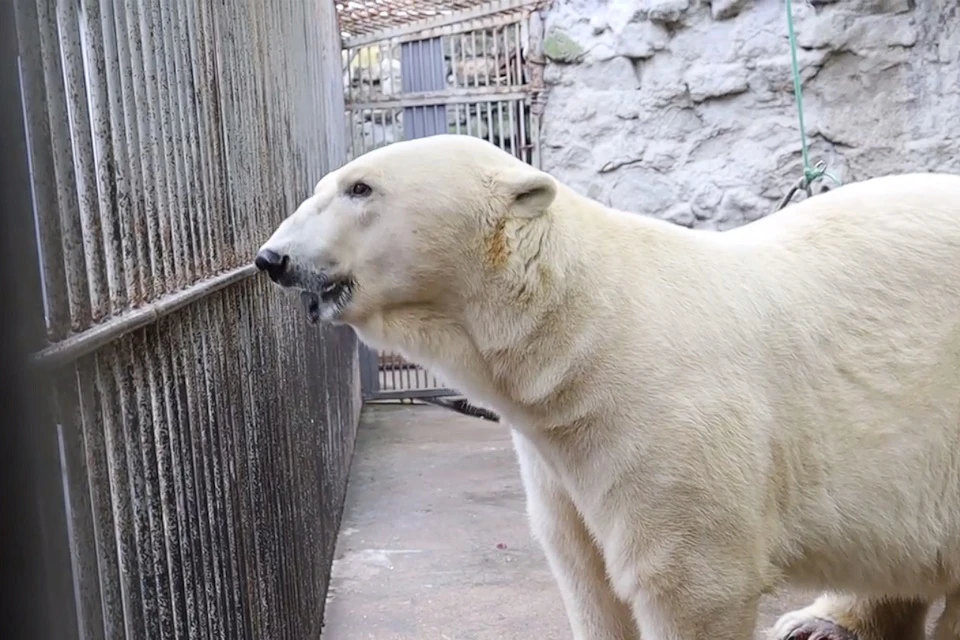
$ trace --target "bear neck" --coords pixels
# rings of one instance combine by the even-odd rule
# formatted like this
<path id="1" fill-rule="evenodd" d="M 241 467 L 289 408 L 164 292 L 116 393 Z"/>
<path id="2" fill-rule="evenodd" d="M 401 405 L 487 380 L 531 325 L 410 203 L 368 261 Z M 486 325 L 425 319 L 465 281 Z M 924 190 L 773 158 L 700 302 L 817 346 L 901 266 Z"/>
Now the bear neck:
<path id="1" fill-rule="evenodd" d="M 615 345 L 624 342 L 618 334 L 625 308 L 622 294 L 632 276 L 641 277 L 644 268 L 636 263 L 623 265 L 617 252 L 608 251 L 610 237 L 629 244 L 633 259 L 642 263 L 644 248 L 675 240 L 686 231 L 659 220 L 614 210 L 561 186 L 557 201 L 544 218 L 525 221 L 509 233 L 510 259 L 500 270 L 487 276 L 464 306 L 458 320 L 463 350 L 471 355 L 452 365 L 461 371 L 460 362 L 471 362 L 470 373 L 461 391 L 501 414 L 511 422 L 550 428 L 577 423 L 596 407 L 583 406 L 580 399 L 594 397 L 575 390 L 590 383 L 590 363 L 614 356 Z"/>
<path id="2" fill-rule="evenodd" d="M 654 218 L 613 210 L 562 187 L 557 200 L 542 220 L 510 221 L 501 227 L 505 235 L 490 246 L 508 247 L 507 260 L 490 268 L 476 268 L 462 282 L 469 283 L 456 298 L 428 305 L 391 309 L 364 327 L 357 327 L 360 337 L 369 344 L 400 352 L 406 358 L 429 369 L 443 384 L 464 394 L 474 403 L 492 409 L 513 425 L 537 430 L 579 424 L 599 408 L 582 404 L 597 395 L 577 391 L 594 383 L 594 364 L 623 357 L 623 349 L 642 332 L 642 311 L 650 284 L 671 271 L 662 261 L 662 256 L 684 254 L 676 245 L 689 243 L 691 231 Z"/>

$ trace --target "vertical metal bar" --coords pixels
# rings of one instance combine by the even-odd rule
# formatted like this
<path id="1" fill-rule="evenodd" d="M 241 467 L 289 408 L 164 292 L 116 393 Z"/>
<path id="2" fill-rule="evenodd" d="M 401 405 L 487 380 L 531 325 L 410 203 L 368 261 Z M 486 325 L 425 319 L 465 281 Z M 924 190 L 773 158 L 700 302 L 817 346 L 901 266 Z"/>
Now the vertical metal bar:
<path id="1" fill-rule="evenodd" d="M 160 57 L 156 40 L 157 23 L 156 14 L 158 10 L 155 4 L 148 6 L 138 3 L 139 38 L 143 48 L 142 60 L 144 69 L 146 120 L 140 139 L 149 141 L 149 153 L 152 173 L 144 176 L 144 181 L 152 183 L 155 209 L 150 212 L 156 236 L 153 251 L 159 253 L 157 263 L 163 265 L 162 291 L 167 292 L 175 290 L 177 283 L 177 261 L 174 251 L 169 212 L 170 204 L 167 181 L 169 176 L 166 154 L 166 127 L 168 118 L 163 100 L 162 79 L 163 71 L 157 67 Z"/>
<path id="2" fill-rule="evenodd" d="M 135 188 L 139 187 L 143 201 L 143 216 L 142 225 L 147 233 L 137 228 L 138 236 L 145 239 L 140 251 L 143 264 L 149 264 L 149 280 L 144 283 L 144 295 L 151 297 L 165 292 L 166 267 L 161 246 L 158 213 L 158 195 L 155 144 L 150 144 L 154 139 L 150 124 L 150 105 L 155 104 L 148 92 L 148 86 L 152 81 L 147 74 L 147 61 L 150 56 L 149 51 L 144 51 L 145 41 L 140 32 L 139 3 L 134 0 L 125 0 L 124 11 L 117 11 L 117 33 L 125 32 L 128 40 L 127 48 L 130 56 L 132 88 L 124 97 L 126 118 L 129 118 L 128 155 L 140 164 L 141 174 L 134 178 Z"/>
<path id="3" fill-rule="evenodd" d="M 92 319 L 97 321 L 105 317 L 110 311 L 106 269 L 96 176 L 89 105 L 77 3 L 58 1 L 56 8 L 63 69 L 75 172 L 75 194 L 79 207 L 83 249 L 89 281 Z"/>
<path id="4" fill-rule="evenodd" d="M 506 150 L 506 146 L 504 138 L 504 130 L 503 107 L 503 103 L 502 99 L 497 101 L 498 123 L 499 143 L 499 147 L 504 150 Z"/>
<path id="5" fill-rule="evenodd" d="M 433 81 L 433 89 L 439 91 L 444 89 L 446 85 L 444 67 L 444 56 L 442 46 L 442 41 L 440 37 L 432 38 L 431 54 Z M 435 122 L 433 132 L 434 134 L 447 133 L 449 125 L 448 108 L 446 103 L 442 102 L 435 107 Z"/>
<path id="6" fill-rule="evenodd" d="M 210 102 L 214 109 L 211 115 L 211 129 L 215 129 L 213 140 L 218 143 L 215 147 L 218 168 L 217 177 L 217 191 L 221 196 L 216 208 L 219 214 L 219 228 L 221 236 L 221 265 L 236 265 L 237 228 L 236 221 L 237 194 L 232 187 L 230 176 L 236 175 L 239 170 L 236 161 L 241 152 L 241 144 L 231 128 L 232 118 L 236 105 L 229 78 L 234 69 L 228 61 L 236 59 L 232 50 L 233 33 L 229 26 L 223 27 L 218 11 L 219 5 L 206 7 L 206 26 L 210 39 L 209 48 L 210 54 L 209 79 L 211 90 L 218 98 Z"/>
<path id="7" fill-rule="evenodd" d="M 139 135 L 135 78 L 140 76 L 138 58 L 134 60 L 127 17 L 127 7 L 119 6 L 115 12 L 113 3 L 105 3 L 103 29 L 108 43 L 115 42 L 118 67 L 118 88 L 111 111 L 111 117 L 116 134 L 115 153 L 118 160 L 117 177 L 117 192 L 121 232 L 125 239 L 124 251 L 125 271 L 128 278 L 128 301 L 135 307 L 152 298 L 154 290 L 154 258 L 148 236 L 141 163 L 141 145 Z"/>
<path id="8" fill-rule="evenodd" d="M 459 33 L 459 40 L 460 48 L 459 46 L 460 60 L 459 71 L 462 75 L 462 86 L 465 88 L 469 86 L 466 61 L 466 42 L 464 33 Z"/>
<path id="9" fill-rule="evenodd" d="M 116 247 L 116 241 L 108 242 L 119 261 L 124 277 L 125 300 L 116 302 L 118 306 L 125 303 L 135 306 L 144 301 L 144 277 L 135 222 L 137 218 L 135 179 L 140 170 L 129 153 L 128 124 L 125 119 L 125 95 L 130 92 L 129 69 L 130 61 L 127 52 L 127 39 L 123 33 L 118 37 L 114 3 L 101 3 L 101 28 L 107 71 L 107 93 L 109 101 L 109 121 L 112 138 L 110 164 L 99 171 L 100 175 L 110 177 L 109 172 L 113 173 L 110 184 L 101 186 L 109 196 L 115 218 L 108 221 L 108 232 L 120 235 L 120 248 Z"/>
<path id="10" fill-rule="evenodd" d="M 459 87 L 457 79 L 455 61 L 455 44 L 452 36 L 446 35 L 440 37 L 444 51 L 444 75 L 446 79 L 447 59 L 449 59 L 450 84 L 451 88 L 455 89 Z"/>
<path id="11" fill-rule="evenodd" d="M 0 359 L 3 382 L 0 386 L 0 407 L 5 418 L 1 468 L 4 497 L 3 516 L 10 525 L 3 541 L 0 564 L 9 606 L 4 621 L 7 638 L 54 638 L 70 640 L 79 636 L 68 544 L 69 525 L 64 508 L 64 485 L 59 467 L 62 457 L 50 404 L 50 376 L 28 369 L 28 353 L 44 346 L 44 315 L 43 286 L 36 243 L 34 198 L 31 187 L 30 158 L 26 118 L 48 114 L 25 112 L 32 100 L 21 92 L 42 85 L 43 79 L 37 59 L 18 68 L 30 41 L 36 43 L 36 29 L 18 45 L 21 4 L 9 2 L 0 5 L 0 119 L 4 124 L 0 132 L 0 144 L 5 160 L 0 177 L 0 196 L 4 209 L 0 225 L 0 237 L 4 245 L 0 255 L 3 274 L 16 274 L 0 281 L 0 297 L 6 305 L 0 337 Z M 44 183 L 38 186 L 55 192 L 54 183 Z"/>
<path id="12" fill-rule="evenodd" d="M 118 366 L 111 351 L 102 358 L 102 365 L 94 358 L 76 369 L 76 383 L 82 391 L 82 396 L 88 399 L 99 398 L 100 406 L 87 405 L 83 421 L 90 424 L 91 452 L 102 450 L 105 457 L 103 477 L 95 473 L 90 479 L 92 497 L 101 496 L 101 526 L 97 533 L 98 543 L 103 545 L 100 568 L 100 584 L 104 594 L 105 636 L 141 638 L 145 635 L 140 585 L 138 579 L 139 570 L 133 521 L 130 485 L 122 423 L 125 419 L 122 400 L 115 395 L 105 396 L 104 391 L 117 392 L 106 377 Z M 124 392 L 129 389 L 129 378 L 121 388 Z M 106 479 L 107 487 L 100 485 Z"/>
<path id="13" fill-rule="evenodd" d="M 498 86 L 501 84 L 500 79 L 500 70 L 501 68 L 499 50 L 499 42 L 497 34 L 497 29 L 494 27 L 491 33 L 491 42 L 494 59 L 494 69 L 495 81 Z"/>
<path id="14" fill-rule="evenodd" d="M 231 379 L 227 376 L 222 363 L 222 358 L 227 348 L 222 339 L 221 331 L 226 315 L 220 306 L 221 294 L 215 294 L 214 299 L 207 300 L 202 306 L 204 325 L 210 327 L 203 337 L 205 353 L 208 366 L 204 376 L 205 389 L 208 400 L 208 413 L 206 417 L 206 429 L 201 430 L 201 444 L 206 453 L 207 469 L 205 476 L 208 495 L 207 504 L 212 548 L 214 552 L 215 565 L 214 582 L 218 603 L 221 608 L 220 634 L 225 638 L 237 637 L 229 616 L 230 585 L 232 581 L 232 573 L 230 565 L 230 547 L 226 530 L 224 471 L 221 457 L 220 432 L 230 416 L 230 409 L 227 403 Z M 224 392 L 218 392 L 213 387 L 221 380 Z"/>
<path id="15" fill-rule="evenodd" d="M 188 124 L 183 101 L 184 83 L 179 17 L 175 0 L 160 3 L 160 15 L 163 28 L 162 41 L 166 72 L 166 84 L 170 122 L 169 138 L 172 144 L 168 151 L 174 173 L 172 193 L 175 209 L 170 212 L 177 222 L 179 235 L 175 242 L 182 244 L 180 256 L 181 264 L 181 286 L 195 282 L 200 276 L 195 220 L 196 207 L 191 196 L 194 190 L 188 171 L 188 155 L 191 148 Z"/>
<path id="16" fill-rule="evenodd" d="M 178 555 L 174 558 L 180 565 L 181 582 L 172 582 L 172 587 L 177 591 L 178 609 L 184 620 L 177 630 L 177 638 L 203 638 L 201 630 L 203 624 L 198 614 L 198 607 L 195 589 L 197 582 L 195 548 L 192 529 L 196 511 L 192 480 L 188 445 L 190 418 L 186 405 L 183 372 L 194 364 L 185 357 L 185 346 L 182 340 L 182 318 L 174 317 L 163 331 L 170 344 L 164 352 L 159 373 L 164 394 L 164 408 L 170 424 L 169 435 L 170 459 L 174 495 L 172 505 L 175 509 L 176 542 L 174 546 Z"/>
<path id="17" fill-rule="evenodd" d="M 125 538 L 120 557 L 120 578 L 128 581 L 124 586 L 127 635 L 134 638 L 160 638 L 157 599 L 157 586 L 149 519 L 149 503 L 143 461 L 143 440 L 139 400 L 142 378 L 142 368 L 131 356 L 136 352 L 131 339 L 127 357 L 133 372 L 122 369 L 124 363 L 108 354 L 96 361 L 96 379 L 97 391 L 102 400 L 104 429 L 111 443 L 111 469 L 117 469 L 120 481 L 127 486 L 119 486 L 114 490 L 115 517 L 124 523 L 123 533 Z"/>
<path id="18" fill-rule="evenodd" d="M 417 40 L 411 48 L 413 63 L 412 75 L 413 81 L 413 90 L 417 91 L 421 91 L 425 88 L 424 79 L 424 63 L 423 40 Z M 419 138 L 426 136 L 426 126 L 425 109 L 422 105 L 414 109 L 415 117 L 414 124 L 415 122 L 413 137 Z"/>
<path id="19" fill-rule="evenodd" d="M 462 78 L 464 87 L 468 86 L 466 59 L 465 49 L 466 51 L 465 41 L 465 37 L 463 33 L 459 34 L 460 54 L 460 70 L 463 74 Z M 464 104 L 465 126 L 465 135 L 472 135 L 471 128 L 471 106 L 468 102 Z"/>
<path id="20" fill-rule="evenodd" d="M 235 366 L 234 351 L 228 348 L 227 344 L 239 344 L 233 330 L 235 324 L 222 321 L 234 313 L 240 312 L 241 301 L 250 297 L 250 288 L 245 285 L 243 291 L 234 290 L 217 294 L 216 298 L 210 301 L 209 311 L 218 317 L 218 322 L 214 323 L 216 337 L 222 347 L 219 351 L 218 378 L 227 382 L 223 387 L 223 393 L 219 394 L 219 409 L 224 415 L 213 436 L 217 456 L 213 459 L 222 485 L 218 503 L 224 514 L 221 537 L 226 552 L 225 565 L 225 587 L 231 617 L 226 628 L 228 638 L 248 636 L 243 632 L 247 622 L 240 612 L 243 600 L 239 589 L 244 580 L 241 565 L 242 545 L 237 535 L 241 522 L 237 512 L 240 494 L 229 470 L 236 465 L 236 450 L 234 439 L 244 428 L 240 416 L 251 399 L 238 392 L 244 376 L 242 370 Z"/>
<path id="21" fill-rule="evenodd" d="M 487 134 L 486 138 L 488 142 L 495 144 L 494 136 L 493 117 L 493 107 L 492 102 L 488 100 L 485 104 L 487 113 Z"/>
<path id="22" fill-rule="evenodd" d="M 517 63 L 515 71 L 516 73 L 516 85 L 523 85 L 523 68 L 521 67 L 520 54 L 520 23 L 516 21 L 513 25 L 513 56 Z"/>
<path id="23" fill-rule="evenodd" d="M 14 621 L 24 623 L 22 611 L 32 606 L 41 619 L 25 624 L 35 633 L 25 637 L 55 637 L 69 639 L 83 637 L 83 607 L 75 580 L 81 576 L 71 564 L 72 523 L 64 506 L 71 503 L 71 489 L 63 480 L 65 457 L 63 434 L 49 405 L 50 377 L 29 369 L 27 354 L 44 346 L 44 283 L 36 235 L 44 236 L 34 225 L 40 224 L 31 187 L 31 159 L 28 149 L 27 105 L 31 86 L 39 88 L 43 80 L 59 89 L 59 94 L 51 96 L 51 128 L 65 132 L 67 144 L 70 138 L 61 76 L 40 75 L 40 64 L 26 64 L 18 68 L 23 52 L 17 50 L 19 26 L 25 23 L 14 16 L 24 7 L 5 2 L 0 9 L 0 27 L 3 51 L 0 55 L 0 78 L 4 126 L 0 136 L 0 145 L 8 160 L 0 177 L 4 206 L 1 237 L 4 243 L 2 259 L 8 273 L 17 275 L 4 282 L 2 297 L 9 310 L 3 338 L 3 404 L 15 414 L 8 419 L 4 450 L 14 456 L 4 460 L 4 468 L 27 481 L 12 492 L 27 497 L 27 508 L 4 512 L 19 529 L 25 529 L 37 542 L 29 545 L 23 539 L 5 542 L 4 551 L 33 552 L 32 556 L 5 557 L 5 570 L 17 580 Z M 41 15 L 25 14 L 26 22 L 38 24 L 43 50 L 60 60 L 56 47 L 56 23 L 48 6 L 44 5 Z M 90 319 L 87 292 L 80 289 L 78 299 L 86 302 L 84 324 Z M 68 196 L 76 185 L 63 180 L 60 185 Z M 83 249 L 77 251 L 82 275 Z M 69 155 L 60 161 L 72 170 Z M 24 39 L 36 41 L 36 29 Z M 28 576 L 21 569 L 23 565 L 33 570 Z M 44 184 L 38 187 L 52 190 L 53 185 Z M 50 62 L 41 52 L 45 68 Z M 71 216 L 79 229 L 79 216 Z M 55 169 L 59 181 L 64 173 Z"/>
<path id="24" fill-rule="evenodd" d="M 155 525 L 156 530 L 162 538 L 162 544 L 158 547 L 162 554 L 157 560 L 161 568 L 160 575 L 166 576 L 165 590 L 159 592 L 158 602 L 161 609 L 161 633 L 170 638 L 183 638 L 186 627 L 186 602 L 182 587 L 184 571 L 180 552 L 181 544 L 180 529 L 178 525 L 177 484 L 174 474 L 174 461 L 173 432 L 176 427 L 172 424 L 169 397 L 170 389 L 165 384 L 162 367 L 166 354 L 169 322 L 163 322 L 147 332 L 145 361 L 149 396 L 148 409 L 153 428 L 152 441 L 155 454 L 149 462 L 156 479 L 154 490 L 158 506 L 154 513 L 160 519 Z"/>
<path id="25" fill-rule="evenodd" d="M 387 59 L 384 55 L 383 42 L 376 43 L 378 54 L 378 78 L 380 89 L 380 95 L 384 97 L 389 95 L 385 88 L 384 75 L 384 63 Z"/>
<path id="26" fill-rule="evenodd" d="M 102 459 L 102 438 L 95 394 L 78 392 L 78 377 L 74 368 L 70 367 L 68 371 L 57 376 L 59 380 L 53 389 L 59 410 L 57 428 L 61 450 L 61 463 L 66 479 L 64 485 L 69 521 L 70 544 L 79 633 L 82 638 L 109 638 L 105 625 L 114 633 L 123 629 L 115 627 L 115 618 L 104 619 L 104 613 L 117 613 L 116 586 L 108 581 L 117 574 L 111 575 L 109 563 L 116 546 L 110 544 L 109 537 L 112 532 L 109 504 L 109 490 L 106 510 L 98 499 L 108 482 L 105 465 Z"/>
<path id="27" fill-rule="evenodd" d="M 482 31 L 481 44 L 483 54 L 484 76 L 484 86 L 490 87 L 490 72 L 487 42 L 487 30 Z"/>
<path id="28" fill-rule="evenodd" d="M 507 26 L 502 26 L 499 31 L 503 46 L 503 58 L 504 82 L 505 86 L 511 86 L 513 83 L 511 75 L 512 62 L 511 57 L 512 50 L 509 44 L 507 32 Z"/>
<path id="29" fill-rule="evenodd" d="M 51 0 L 37 1 L 37 17 L 49 117 L 50 140 L 56 181 L 57 207 L 60 213 L 61 240 L 65 267 L 71 328 L 76 332 L 89 327 L 92 313 L 83 242 L 83 230 L 79 205 L 76 193 L 76 174 L 72 158 L 72 140 L 63 66 L 60 49 L 60 36 L 57 26 L 57 16 Z"/>
<path id="30" fill-rule="evenodd" d="M 372 96 L 372 52 L 369 46 L 366 45 L 361 48 L 361 89 L 363 93 L 363 97 L 365 101 L 369 101 Z"/>
<path id="31" fill-rule="evenodd" d="M 246 586 L 245 599 L 248 604 L 245 623 L 250 629 L 250 637 L 256 637 L 262 628 L 259 604 L 260 582 L 257 578 L 258 566 L 254 537 L 254 518 L 256 514 L 252 500 L 253 485 L 256 481 L 248 461 L 248 439 L 253 437 L 258 426 L 266 421 L 259 411 L 263 398 L 257 393 L 251 376 L 243 376 L 239 381 L 239 396 L 248 400 L 242 404 L 244 428 L 237 430 L 233 453 L 238 483 L 236 499 L 239 511 L 238 523 L 239 535 L 239 546 L 242 550 L 240 570 Z M 239 341 L 242 371 L 257 370 L 262 364 L 253 358 L 261 334 L 253 331 L 254 318 L 266 317 L 266 313 L 246 317 L 246 322 L 239 323 L 241 337 Z M 255 304 L 263 293 L 262 289 L 254 289 L 254 297 L 250 304 Z"/>
<path id="32" fill-rule="evenodd" d="M 119 212 L 116 192 L 118 180 L 117 171 L 118 159 L 116 155 L 111 120 L 111 104 L 108 94 L 114 69 L 108 69 L 108 63 L 112 66 L 116 61 L 112 51 L 108 51 L 101 19 L 99 0 L 83 0 L 78 18 L 79 26 L 79 42 L 84 60 L 84 71 L 91 129 L 91 142 L 89 164 L 95 180 L 97 225 L 103 234 L 93 242 L 104 255 L 107 303 L 106 313 L 126 307 L 127 295 L 123 259 L 124 252 L 121 241 Z"/>
<path id="33" fill-rule="evenodd" d="M 516 139 L 516 130 L 515 119 L 516 101 L 510 101 L 508 104 L 509 126 L 510 138 L 510 153 L 517 156 Z"/>
<path id="34" fill-rule="evenodd" d="M 10 10 L 16 15 L 16 32 L 19 37 L 21 65 L 19 79 L 23 94 L 23 105 L 16 104 L 18 112 L 21 107 L 25 116 L 25 133 L 28 149 L 26 168 L 32 179 L 29 191 L 32 197 L 32 211 L 41 263 L 40 281 L 48 338 L 55 341 L 65 337 L 70 327 L 70 306 L 68 295 L 67 275 L 64 263 L 63 242 L 56 186 L 57 182 L 47 95 L 44 78 L 44 66 L 36 0 L 18 0 Z"/>
<path id="35" fill-rule="evenodd" d="M 481 59 L 478 53 L 476 43 L 476 31 L 472 31 L 470 35 L 471 41 L 472 56 L 474 81 L 474 87 L 479 87 L 479 63 Z"/>
<path id="36" fill-rule="evenodd" d="M 210 638 L 225 639 L 222 621 L 221 578 L 217 539 L 214 528 L 215 516 L 212 501 L 214 495 L 208 432 L 210 422 L 215 411 L 215 393 L 211 386 L 212 382 L 207 374 L 213 368 L 208 334 L 201 328 L 209 326 L 209 317 L 195 317 L 193 331 L 196 356 L 205 365 L 198 373 L 200 378 L 195 381 L 198 388 L 197 402 L 196 431 L 193 435 L 194 443 L 194 462 L 198 493 L 198 509 L 204 553 L 204 567 L 206 604 L 211 623 Z"/>
<path id="37" fill-rule="evenodd" d="M 200 327 L 194 322 L 194 309 L 186 310 L 183 322 L 187 325 L 185 329 L 181 326 L 177 336 L 189 365 L 183 369 L 182 386 L 183 401 L 187 415 L 182 442 L 184 450 L 184 476 L 186 491 L 186 503 L 190 534 L 190 545 L 195 581 L 192 589 L 201 626 L 198 638 L 214 638 L 213 627 L 214 608 L 210 603 L 212 599 L 212 562 L 210 558 L 210 547 L 205 528 L 206 516 L 204 504 L 205 497 L 202 474 L 202 454 L 200 450 L 198 433 L 206 412 L 202 405 L 203 396 L 200 392 L 200 378 L 207 369 L 207 363 L 198 347 Z"/>
<path id="38" fill-rule="evenodd" d="M 403 139 L 403 108 L 391 108 L 392 125 L 394 133 L 394 141 L 399 141 Z"/>
<path id="39" fill-rule="evenodd" d="M 512 57 L 515 53 L 509 42 L 508 33 L 508 27 L 504 26 L 501 31 L 503 39 L 505 55 L 507 87 L 518 83 L 515 78 L 511 78 Z M 510 153 L 516 157 L 516 147 L 515 106 L 514 101 L 507 102 L 509 129 L 509 143 Z"/>
<path id="40" fill-rule="evenodd" d="M 348 132 L 349 132 L 349 154 L 351 158 L 357 157 L 356 130 L 356 112 L 352 106 L 353 100 L 353 72 L 352 68 L 353 52 L 351 48 L 344 48 L 345 62 L 345 68 L 344 72 L 346 76 L 345 101 L 347 107 L 346 111 Z"/>
<path id="41" fill-rule="evenodd" d="M 203 274 L 208 275 L 215 273 L 220 265 L 220 246 L 217 213 L 217 204 L 219 197 L 215 181 L 218 170 L 219 156 L 214 152 L 215 130 L 210 123 L 210 114 L 215 98 L 209 78 L 211 72 L 208 67 L 210 55 L 207 45 L 208 31 L 205 27 L 203 15 L 199 11 L 196 3 L 189 0 L 183 0 L 181 5 L 185 18 L 185 30 L 186 46 L 183 51 L 186 58 L 184 75 L 188 84 L 188 118 L 195 133 L 193 153 L 196 164 L 192 170 L 200 203 L 197 218 L 201 240 L 203 263 Z"/>
<path id="42" fill-rule="evenodd" d="M 204 108 L 200 105 L 204 98 L 204 92 L 197 69 L 203 64 L 202 41 L 198 33 L 197 17 L 194 3 L 189 0 L 178 0 L 176 5 L 182 22 L 182 29 L 180 35 L 181 67 L 177 72 L 183 76 L 182 92 L 183 110 L 186 115 L 190 146 L 189 153 L 191 184 L 193 200 L 190 204 L 191 210 L 197 212 L 194 217 L 196 248 L 199 254 L 197 267 L 202 278 L 212 276 L 217 270 L 217 248 L 214 241 L 213 220 L 211 213 L 213 199 L 209 177 L 211 171 L 204 161 L 207 153 L 204 140 Z"/>
<path id="43" fill-rule="evenodd" d="M 526 119 L 526 99 L 520 99 L 516 101 L 517 108 L 519 112 L 519 138 L 520 158 L 524 161 L 529 163 L 528 150 L 525 121 Z"/>
<path id="44" fill-rule="evenodd" d="M 148 625 L 152 623 L 154 635 L 148 637 L 173 638 L 170 583 L 171 579 L 167 548 L 167 532 L 164 524 L 162 491 L 158 461 L 158 432 L 160 428 L 155 403 L 156 384 L 155 386 L 152 352 L 156 350 L 153 342 L 154 328 L 148 328 L 133 339 L 133 377 L 135 388 L 137 433 L 136 452 L 143 492 L 142 517 L 141 559 L 146 556 L 149 567 L 140 566 L 151 577 L 150 590 L 144 597 L 145 615 Z"/>

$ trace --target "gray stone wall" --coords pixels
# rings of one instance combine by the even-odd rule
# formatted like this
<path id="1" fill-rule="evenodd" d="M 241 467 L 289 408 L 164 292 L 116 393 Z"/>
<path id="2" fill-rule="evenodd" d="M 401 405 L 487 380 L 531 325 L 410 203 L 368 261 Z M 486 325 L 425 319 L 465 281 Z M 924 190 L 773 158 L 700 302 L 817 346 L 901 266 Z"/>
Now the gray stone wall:
<path id="1" fill-rule="evenodd" d="M 770 213 L 783 193 L 802 175 L 800 136 L 793 91 L 784 0 L 555 0 L 546 13 L 544 49 L 548 59 L 545 75 L 549 91 L 543 127 L 543 168 L 585 194 L 613 207 L 660 216 L 690 227 L 728 229 Z M 925 170 L 960 173 L 960 2 L 955 0 L 795 0 L 794 9 L 803 82 L 804 110 L 812 160 L 825 159 L 831 172 L 846 183 L 890 173 Z"/>

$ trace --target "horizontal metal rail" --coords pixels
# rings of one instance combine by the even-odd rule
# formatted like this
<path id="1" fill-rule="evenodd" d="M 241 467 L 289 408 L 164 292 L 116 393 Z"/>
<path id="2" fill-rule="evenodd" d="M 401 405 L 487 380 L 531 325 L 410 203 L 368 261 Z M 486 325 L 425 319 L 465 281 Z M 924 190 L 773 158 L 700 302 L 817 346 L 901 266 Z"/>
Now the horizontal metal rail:
<path id="1" fill-rule="evenodd" d="M 364 399 L 370 401 L 415 399 L 436 398 L 460 395 L 460 392 L 446 388 L 434 388 L 432 389 L 410 389 L 388 390 L 380 390 L 374 391 L 365 395 Z"/>
<path id="2" fill-rule="evenodd" d="M 127 311 L 111 319 L 51 345 L 33 355 L 33 364 L 44 369 L 54 369 L 74 361 L 127 334 L 155 323 L 162 318 L 203 298 L 252 276 L 258 272 L 253 264 L 243 266 L 196 283 L 179 291 L 162 296 L 156 300 L 141 307 Z"/>
<path id="3" fill-rule="evenodd" d="M 424 92 L 416 94 L 409 93 L 400 98 L 385 98 L 346 103 L 347 108 L 355 111 L 377 109 L 392 109 L 444 105 L 465 104 L 472 104 L 530 99 L 530 92 L 520 87 L 484 87 L 483 90 L 470 90 L 456 89 L 441 91 Z"/>

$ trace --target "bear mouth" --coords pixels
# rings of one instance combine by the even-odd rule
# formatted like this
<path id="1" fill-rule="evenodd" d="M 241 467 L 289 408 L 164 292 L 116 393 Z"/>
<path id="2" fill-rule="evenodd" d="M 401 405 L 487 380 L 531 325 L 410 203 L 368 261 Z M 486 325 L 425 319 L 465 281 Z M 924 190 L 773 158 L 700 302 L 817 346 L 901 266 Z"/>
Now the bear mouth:
<path id="1" fill-rule="evenodd" d="M 327 280 L 319 288 L 319 292 L 308 290 L 301 291 L 301 300 L 303 304 L 309 321 L 314 324 L 324 321 L 330 322 L 338 319 L 351 299 L 354 287 L 353 279 L 341 277 Z"/>

